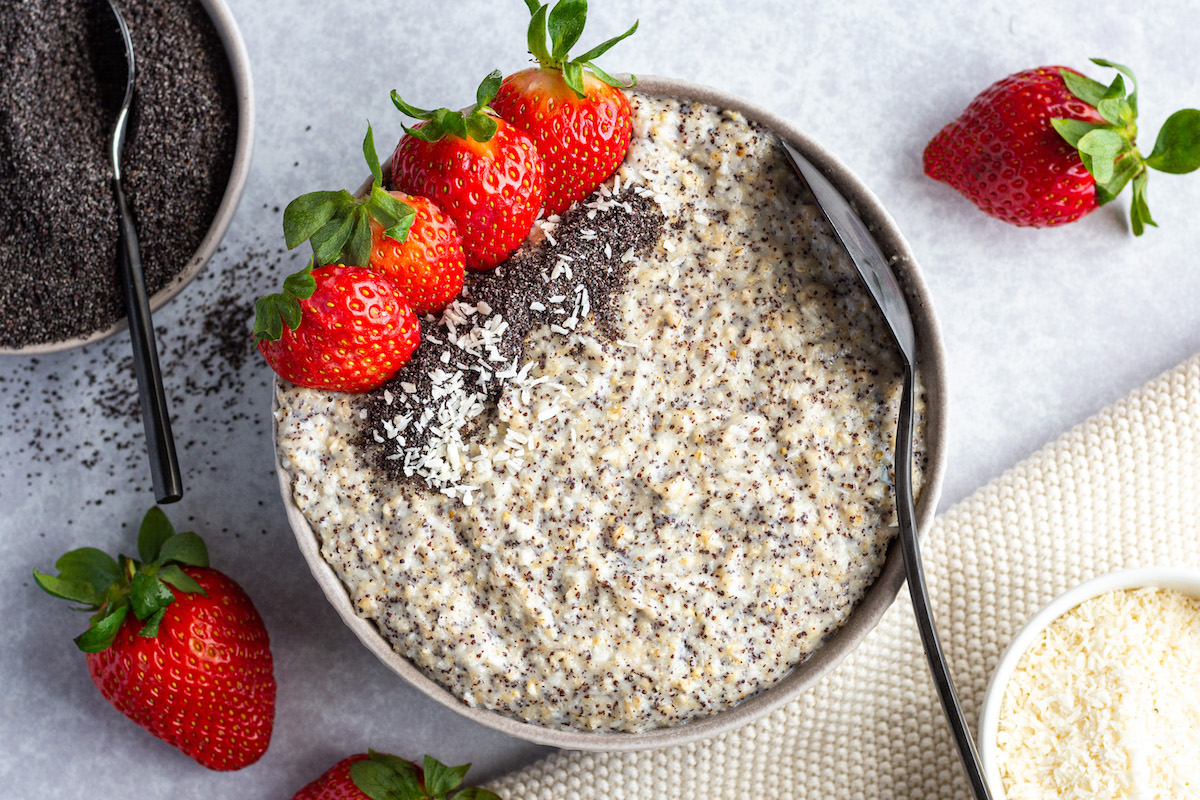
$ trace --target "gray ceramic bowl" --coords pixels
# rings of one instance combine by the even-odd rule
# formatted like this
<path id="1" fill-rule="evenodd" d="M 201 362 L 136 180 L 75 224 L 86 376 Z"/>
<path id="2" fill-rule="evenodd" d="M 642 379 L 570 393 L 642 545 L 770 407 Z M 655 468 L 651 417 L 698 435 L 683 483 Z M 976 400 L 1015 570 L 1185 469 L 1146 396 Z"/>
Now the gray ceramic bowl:
<path id="1" fill-rule="evenodd" d="M 431 699 L 482 725 L 531 742 L 574 750 L 623 751 L 664 748 L 711 737 L 757 719 L 784 705 L 815 684 L 864 639 L 894 600 L 904 580 L 903 558 L 895 541 L 889 550 L 883 572 L 845 624 L 779 683 L 727 710 L 688 723 L 637 733 L 593 733 L 554 729 L 514 719 L 486 709 L 468 706 L 394 651 L 372 621 L 357 617 L 345 587 L 320 554 L 318 538 L 292 499 L 290 476 L 276 460 L 280 487 L 289 520 L 301 550 L 322 590 L 351 630 L 386 665 Z M 740 111 L 750 120 L 758 121 L 795 145 L 851 200 L 878 237 L 884 252 L 895 257 L 892 262 L 908 295 L 918 339 L 919 376 L 926 390 L 926 443 L 929 461 L 917 510 L 918 530 L 924 536 L 932 523 L 944 475 L 946 406 L 945 359 L 940 329 L 914 256 L 894 221 L 867 187 L 831 154 L 790 123 L 766 110 L 716 90 L 671 79 L 639 77 L 638 90 L 649 94 L 686 99 Z"/>
<path id="2" fill-rule="evenodd" d="M 238 123 L 233 162 L 224 194 L 209 228 L 195 252 L 181 271 L 150 298 L 151 311 L 157 310 L 175 296 L 193 279 L 216 250 L 231 221 L 244 189 L 250 166 L 255 122 L 254 97 L 248 53 L 237 24 L 225 0 L 199 0 L 212 20 L 224 46 L 230 65 L 237 98 Z M 101 340 L 127 328 L 127 320 L 123 318 L 110 326 L 81 337 L 12 349 L 0 347 L 0 354 L 36 355 L 70 349 Z"/>

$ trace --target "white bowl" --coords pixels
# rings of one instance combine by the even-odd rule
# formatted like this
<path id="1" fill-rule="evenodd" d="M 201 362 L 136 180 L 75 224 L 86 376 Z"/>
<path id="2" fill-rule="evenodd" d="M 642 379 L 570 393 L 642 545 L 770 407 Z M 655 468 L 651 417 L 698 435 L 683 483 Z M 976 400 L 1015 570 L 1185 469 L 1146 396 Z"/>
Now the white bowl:
<path id="1" fill-rule="evenodd" d="M 1200 569 L 1177 567 L 1142 567 L 1111 572 L 1088 581 L 1062 594 L 1037 612 L 1015 636 L 997 664 L 988 685 L 979 721 L 977 745 L 989 787 L 995 800 L 1002 800 L 1005 796 L 1000 774 L 997 746 L 997 737 L 1001 710 L 1008 683 L 1025 653 L 1039 640 L 1046 628 L 1062 616 L 1083 602 L 1110 592 L 1141 588 L 1158 588 L 1175 590 L 1200 599 Z"/>
<path id="2" fill-rule="evenodd" d="M 237 127 L 232 164 L 224 193 L 207 231 L 193 254 L 182 270 L 149 298 L 151 312 L 163 306 L 193 280 L 218 247 L 232 219 L 243 192 L 249 172 L 255 123 L 254 96 L 248 51 L 235 20 L 225 0 L 200 0 L 201 5 L 209 15 L 224 47 L 229 64 L 237 100 Z M 18 348 L 0 348 L 0 355 L 38 355 L 70 349 L 104 339 L 128 327 L 128 320 L 123 317 L 111 325 L 80 337 L 28 345 Z"/>
<path id="3" fill-rule="evenodd" d="M 593 733 L 550 728 L 518 720 L 484 708 L 471 707 L 430 678 L 392 648 L 373 622 L 358 616 L 341 581 L 321 556 L 318 538 L 292 498 L 291 478 L 275 455 L 284 504 L 300 549 L 326 596 L 347 625 L 380 660 L 431 699 L 480 724 L 526 741 L 573 750 L 626 751 L 663 748 L 708 738 L 740 726 L 780 708 L 821 679 L 865 638 L 894 600 L 904 580 L 903 558 L 894 537 L 882 572 L 843 626 L 777 684 L 726 710 L 682 724 L 636 733 Z M 925 439 L 928 461 L 917 509 L 918 533 L 923 536 L 932 525 L 945 471 L 946 380 L 944 347 L 932 302 L 911 249 L 891 217 L 870 190 L 834 156 L 785 119 L 731 95 L 710 88 L 671 79 L 639 76 L 638 90 L 648 94 L 700 102 L 741 112 L 747 119 L 761 123 L 796 146 L 849 199 L 875 233 L 884 252 L 895 256 L 892 263 L 907 293 L 917 334 L 919 375 L 926 392 L 926 422 Z"/>

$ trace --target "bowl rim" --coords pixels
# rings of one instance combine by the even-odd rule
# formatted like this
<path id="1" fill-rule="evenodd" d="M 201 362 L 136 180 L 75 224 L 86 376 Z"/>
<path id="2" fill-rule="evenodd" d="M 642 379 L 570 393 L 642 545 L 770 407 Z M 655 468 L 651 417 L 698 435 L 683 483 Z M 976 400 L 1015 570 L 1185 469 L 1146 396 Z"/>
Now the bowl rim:
<path id="1" fill-rule="evenodd" d="M 1172 566 L 1145 566 L 1121 569 L 1092 578 L 1059 595 L 1036 612 L 1015 635 L 1001 656 L 989 679 L 979 717 L 977 746 L 988 784 L 995 800 L 1003 800 L 1005 796 L 998 763 L 997 739 L 1001 708 L 1008 684 L 1022 657 L 1052 623 L 1084 602 L 1111 592 L 1143 588 L 1173 589 L 1200 599 L 1200 568 Z"/>
<path id="2" fill-rule="evenodd" d="M 805 660 L 775 684 L 732 707 L 703 718 L 643 732 L 586 732 L 553 728 L 518 720 L 485 708 L 469 706 L 392 649 L 373 621 L 358 617 L 345 587 L 320 554 L 319 538 L 292 498 L 291 476 L 282 465 L 276 447 L 275 462 L 286 513 L 302 553 L 319 585 L 342 619 L 368 649 L 422 694 L 463 716 L 493 730 L 534 743 L 573 750 L 617 752 L 666 748 L 709 738 L 751 722 L 787 704 L 826 675 L 866 637 L 893 602 L 905 578 L 902 555 L 895 535 L 888 549 L 883 570 L 846 622 Z M 840 189 L 861 213 L 898 270 L 900 280 L 908 295 L 918 336 L 918 369 L 926 394 L 926 470 L 917 509 L 918 536 L 925 536 L 932 524 L 945 473 L 946 405 L 945 353 L 940 327 L 914 255 L 893 219 L 872 192 L 840 160 L 785 119 L 757 105 L 711 87 L 655 76 L 638 76 L 638 92 L 705 103 L 736 111 L 790 141 Z M 272 443 L 278 440 L 278 377 L 272 389 Z"/>
<path id="3" fill-rule="evenodd" d="M 253 149 L 255 118 L 254 91 L 248 51 L 236 21 L 225 0 L 200 0 L 200 4 L 209 15 L 222 42 L 231 70 L 237 101 L 237 132 L 235 137 L 234 154 L 225 190 L 209 228 L 183 269 L 149 298 L 151 312 L 157 311 L 192 281 L 215 252 L 232 220 L 245 188 Z M 0 348 L 0 355 L 32 356 L 60 352 L 104 340 L 128 328 L 127 316 L 123 316 L 111 325 L 88 334 L 68 339 L 27 345 L 19 348 Z"/>

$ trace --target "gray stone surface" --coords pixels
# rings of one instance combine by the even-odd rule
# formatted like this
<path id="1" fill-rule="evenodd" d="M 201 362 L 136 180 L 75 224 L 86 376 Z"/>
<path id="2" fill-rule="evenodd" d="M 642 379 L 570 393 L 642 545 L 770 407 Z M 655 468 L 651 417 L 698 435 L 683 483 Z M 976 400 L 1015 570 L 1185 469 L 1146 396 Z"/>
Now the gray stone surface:
<path id="1" fill-rule="evenodd" d="M 31 567 L 49 568 L 62 551 L 85 544 L 130 552 L 137 521 L 152 501 L 138 420 L 117 409 L 135 398 L 126 335 L 60 355 L 0 360 L 3 459 L 0 463 L 0 674 L 5 682 L 0 720 L 0 784 L 3 796 L 287 797 L 339 758 L 370 746 L 416 758 L 427 751 L 449 762 L 474 761 L 477 778 L 492 776 L 540 756 L 541 750 L 469 724 L 411 691 L 355 641 L 322 598 L 295 548 L 276 490 L 269 437 L 269 370 L 254 356 L 232 364 L 203 333 L 201 321 L 275 286 L 295 260 L 282 254 L 278 206 L 306 190 L 357 185 L 364 172 L 358 145 L 368 118 L 384 154 L 400 133 L 400 117 L 387 98 L 393 87 L 416 105 L 465 105 L 486 71 L 522 67 L 526 12 L 519 0 L 265 2 L 229 0 L 250 49 L 258 100 L 256 151 L 247 191 L 222 249 L 198 279 L 157 315 L 185 474 L 186 497 L 168 511 L 178 524 L 206 535 L 215 563 L 245 585 L 271 631 L 280 691 L 273 746 L 259 763 L 235 774 L 209 773 L 128 722 L 99 697 L 71 640 L 86 619 L 40 593 L 30 578 Z M 585 44 L 613 35 L 639 16 L 642 30 L 602 61 L 607 68 L 680 77 L 732 91 L 790 118 L 842 158 L 889 206 L 920 259 L 943 324 L 951 385 L 949 471 L 942 503 L 947 507 L 1072 425 L 1194 352 L 1200 343 L 1199 177 L 1154 176 L 1150 194 L 1159 228 L 1136 240 L 1126 231 L 1124 198 L 1068 229 L 1019 230 L 986 218 L 945 186 L 922 177 L 920 155 L 925 142 L 982 88 L 1010 72 L 1053 62 L 1084 68 L 1098 54 L 1132 65 L 1143 79 L 1142 109 L 1146 141 L 1175 108 L 1200 105 L 1200 75 L 1190 66 L 1200 14 L 1189 0 L 1155 3 L 1154 11 L 1133 19 L 1115 1 L 1099 0 L 1088 11 L 1044 2 L 995 3 L 637 2 L 595 2 Z"/>

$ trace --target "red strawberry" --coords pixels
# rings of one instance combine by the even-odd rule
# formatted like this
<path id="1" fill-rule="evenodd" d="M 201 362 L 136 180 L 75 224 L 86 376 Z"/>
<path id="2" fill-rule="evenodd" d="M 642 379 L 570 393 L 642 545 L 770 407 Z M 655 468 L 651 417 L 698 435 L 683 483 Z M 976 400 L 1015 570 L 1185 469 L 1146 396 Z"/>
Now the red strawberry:
<path id="1" fill-rule="evenodd" d="M 457 789 L 454 800 L 500 800 L 494 792 L 476 787 L 458 788 L 470 766 L 448 767 L 426 755 L 423 768 L 395 756 L 378 753 L 372 750 L 367 754 L 359 754 L 343 759 L 295 795 L 292 800 L 393 800 L 397 798 L 436 798 L 441 800 Z"/>
<path id="2" fill-rule="evenodd" d="M 254 333 L 258 349 L 278 375 L 298 385 L 343 392 L 366 392 L 382 384 L 405 364 L 419 343 L 419 322 L 390 279 L 366 268 L 331 265 L 313 269 L 311 265 L 286 279 L 283 293 L 264 296 L 257 301 Z"/>
<path id="3" fill-rule="evenodd" d="M 623 85 L 591 62 L 637 29 L 637 22 L 628 31 L 571 60 L 567 53 L 583 32 L 587 9 L 586 0 L 561 0 L 548 12 L 548 6 L 527 0 L 533 15 L 528 33 L 531 52 L 541 65 L 506 77 L 491 105 L 504 119 L 530 134 L 545 164 L 547 185 L 544 206 L 548 214 L 559 214 L 588 195 L 617 168 L 625 156 L 631 136 L 631 110 L 627 99 L 618 87 L 635 85 L 635 80 Z M 551 37 L 549 49 L 546 42 L 547 26 Z"/>
<path id="4" fill-rule="evenodd" d="M 293 796 L 293 800 L 371 800 L 371 798 L 356 787 L 350 776 L 350 768 L 355 763 L 369 759 L 368 754 L 357 754 L 341 760 L 315 780 L 305 786 Z"/>
<path id="5" fill-rule="evenodd" d="M 362 149 L 373 177 L 371 191 L 365 196 L 356 198 L 345 191 L 326 191 L 310 193 L 295 199 L 285 209 L 283 223 L 287 246 L 292 249 L 305 240 L 311 241 L 316 261 L 321 265 L 339 263 L 345 266 L 368 267 L 393 279 L 413 310 L 419 314 L 439 312 L 461 292 L 464 275 L 464 256 L 461 239 L 453 222 L 429 199 L 383 190 L 381 171 L 369 124 Z"/>
<path id="6" fill-rule="evenodd" d="M 1071 223 L 1114 198 L 1129 181 L 1133 183 L 1131 222 L 1134 233 L 1140 236 L 1146 224 L 1155 225 L 1148 210 L 1145 193 L 1149 166 L 1165 172 L 1184 173 L 1200 167 L 1200 111 L 1188 108 L 1171 116 L 1162 128 L 1153 152 L 1144 158 L 1136 147 L 1137 88 L 1134 74 L 1127 68 L 1100 58 L 1091 61 L 1120 72 L 1108 88 L 1064 67 L 1043 67 L 1014 74 L 991 86 L 973 100 L 961 116 L 936 135 L 924 152 L 925 174 L 950 184 L 991 216 L 1016 225 L 1042 227 Z M 1123 74 L 1134 82 L 1134 91 L 1126 96 Z"/>
<path id="7" fill-rule="evenodd" d="M 542 204 L 545 187 L 543 162 L 529 136 L 487 112 L 486 107 L 498 89 L 502 75 L 496 70 L 479 85 L 475 107 L 463 113 L 442 109 L 428 111 L 407 105 L 394 90 L 391 99 L 404 114 L 426 121 L 406 130 L 407 135 L 400 140 L 392 157 L 392 182 L 397 190 L 431 198 L 454 220 L 463 241 L 467 270 L 484 271 L 494 268 L 518 247 L 527 236 Z"/>
<path id="8" fill-rule="evenodd" d="M 272 732 L 276 689 L 268 636 L 260 616 L 243 590 L 225 575 L 209 567 L 205 543 L 193 532 L 176 533 L 163 512 L 156 507 L 146 514 L 137 539 L 140 561 L 121 555 L 118 561 L 91 547 L 69 552 L 57 561 L 57 577 L 33 571 L 36 582 L 49 594 L 84 605 L 95 611 L 90 628 L 74 640 L 85 653 L 91 678 L 104 697 L 131 720 L 212 770 L 237 770 L 257 761 L 267 748 Z"/>
<path id="9" fill-rule="evenodd" d="M 427 198 L 396 192 L 389 192 L 399 201 L 414 209 L 415 217 L 405 240 L 398 241 L 386 233 L 383 225 L 371 219 L 371 254 L 368 266 L 392 279 L 398 289 L 407 299 L 412 310 L 419 315 L 441 312 L 461 292 L 464 279 L 465 258 L 461 238 L 454 222 L 435 204 Z"/>

